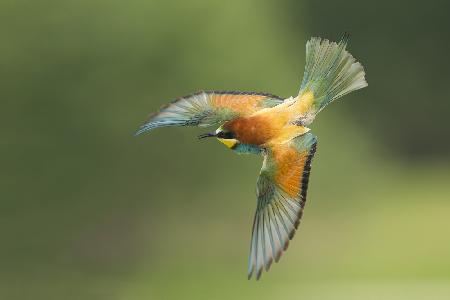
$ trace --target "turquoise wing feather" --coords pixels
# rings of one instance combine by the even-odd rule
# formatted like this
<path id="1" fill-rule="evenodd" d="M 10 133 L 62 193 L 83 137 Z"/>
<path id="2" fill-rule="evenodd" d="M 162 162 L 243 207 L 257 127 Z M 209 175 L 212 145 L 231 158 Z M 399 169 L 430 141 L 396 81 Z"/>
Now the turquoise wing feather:
<path id="1" fill-rule="evenodd" d="M 146 123 L 142 125 L 136 133 L 136 135 L 161 127 L 174 126 L 210 126 L 219 124 L 237 117 L 253 113 L 263 108 L 272 107 L 282 103 L 283 99 L 277 96 L 265 93 L 247 92 L 206 91 L 183 97 L 162 108 L 159 112 L 151 115 Z"/>
<path id="2" fill-rule="evenodd" d="M 279 145 L 267 150 L 257 184 L 257 206 L 252 229 L 252 235 L 248 265 L 248 278 L 250 279 L 254 273 L 258 280 L 264 270 L 268 271 L 273 261 L 277 262 L 287 248 L 299 225 L 306 199 L 311 162 L 315 152 L 317 141 L 315 136 L 309 132 L 304 135 L 296 138 L 287 144 Z"/>

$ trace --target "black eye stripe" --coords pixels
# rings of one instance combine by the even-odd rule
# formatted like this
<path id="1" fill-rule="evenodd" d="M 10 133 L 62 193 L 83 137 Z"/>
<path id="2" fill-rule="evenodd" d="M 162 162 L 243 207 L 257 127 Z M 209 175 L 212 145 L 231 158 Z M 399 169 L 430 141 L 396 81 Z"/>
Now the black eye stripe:
<path id="1" fill-rule="evenodd" d="M 231 132 L 224 132 L 222 131 L 217 134 L 218 139 L 219 138 L 228 139 L 234 139 L 235 137 L 233 133 Z"/>
<path id="2" fill-rule="evenodd" d="M 231 132 L 226 132 L 225 134 L 225 138 L 229 139 L 233 139 L 235 137 L 233 133 Z"/>

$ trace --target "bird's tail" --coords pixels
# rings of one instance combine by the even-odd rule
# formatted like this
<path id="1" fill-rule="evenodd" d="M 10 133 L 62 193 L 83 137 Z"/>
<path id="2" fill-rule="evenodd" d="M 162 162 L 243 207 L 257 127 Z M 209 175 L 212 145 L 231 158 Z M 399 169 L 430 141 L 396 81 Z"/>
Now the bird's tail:
<path id="1" fill-rule="evenodd" d="M 306 45 L 306 59 L 304 75 L 297 100 L 300 109 L 303 116 L 303 123 L 307 125 L 312 122 L 316 114 L 322 110 L 327 105 L 333 101 L 351 92 L 365 87 L 368 85 L 365 79 L 365 73 L 362 65 L 354 59 L 352 55 L 346 51 L 346 47 L 348 40 L 348 34 L 344 34 L 339 43 L 333 42 L 316 37 L 311 38 Z"/>

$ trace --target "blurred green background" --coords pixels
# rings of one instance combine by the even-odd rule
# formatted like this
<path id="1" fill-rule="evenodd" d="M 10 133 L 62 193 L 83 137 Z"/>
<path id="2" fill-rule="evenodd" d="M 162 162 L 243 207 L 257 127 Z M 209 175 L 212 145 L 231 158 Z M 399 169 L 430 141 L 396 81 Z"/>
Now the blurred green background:
<path id="1" fill-rule="evenodd" d="M 197 0 L 188 1 L 94 0 L 36 1 L 0 0 L 1 162 L 0 181 L 0 299 L 106 299 L 110 300 L 169 299 L 450 299 L 450 175 L 449 76 L 450 26 L 448 1 L 294 1 L 219 1 Z M 165 128 L 137 138 L 131 136 L 149 113 L 174 98 L 202 89 L 265 91 L 287 97 L 297 92 L 303 72 L 306 40 L 313 35 L 337 40 L 345 30 L 351 33 L 350 52 L 365 66 L 370 87 L 347 96 L 323 111 L 312 126 L 320 141 L 313 166 L 308 201 L 301 228 L 282 259 L 258 282 L 245 279 L 252 219 L 255 207 L 255 182 L 262 162 L 259 156 L 238 156 L 215 141 L 197 141 L 198 128 Z"/>

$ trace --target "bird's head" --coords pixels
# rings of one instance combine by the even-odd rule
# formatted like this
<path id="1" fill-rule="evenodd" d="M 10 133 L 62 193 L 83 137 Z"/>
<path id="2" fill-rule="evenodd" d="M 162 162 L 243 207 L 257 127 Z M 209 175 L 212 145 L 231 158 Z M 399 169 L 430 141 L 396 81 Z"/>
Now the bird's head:
<path id="1" fill-rule="evenodd" d="M 224 128 L 220 127 L 214 132 L 212 133 L 207 133 L 199 135 L 198 138 L 201 139 L 208 137 L 215 137 L 222 143 L 230 149 L 235 149 L 238 144 L 240 143 L 236 138 L 235 134 L 231 131 L 225 130 Z"/>

